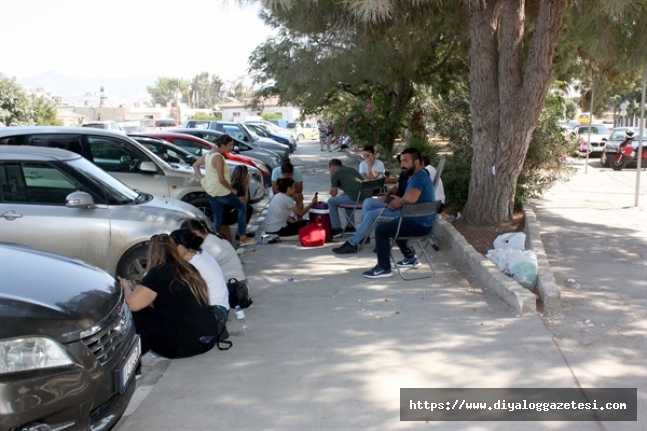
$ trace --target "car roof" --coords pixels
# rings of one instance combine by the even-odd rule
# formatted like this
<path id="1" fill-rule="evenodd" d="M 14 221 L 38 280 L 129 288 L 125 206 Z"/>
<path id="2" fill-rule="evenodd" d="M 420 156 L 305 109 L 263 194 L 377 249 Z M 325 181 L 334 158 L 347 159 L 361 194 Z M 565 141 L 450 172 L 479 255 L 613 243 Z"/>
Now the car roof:
<path id="1" fill-rule="evenodd" d="M 155 131 L 136 133 L 132 133 L 127 136 L 150 137 L 163 139 L 164 137 L 179 138 L 183 138 L 199 142 L 206 142 L 213 146 L 214 144 L 210 142 L 198 137 L 188 133 L 184 133 L 174 130 L 170 132 L 168 131 L 161 131 L 159 132 Z M 202 128 L 197 130 L 203 130 Z"/>
<path id="2" fill-rule="evenodd" d="M 51 161 L 64 161 L 83 158 L 82 156 L 76 153 L 62 149 L 36 146 L 26 146 L 0 145 L 0 159 L 5 160 L 12 160 L 17 159 L 28 160 Z"/>
<path id="3" fill-rule="evenodd" d="M 123 138 L 127 136 L 122 133 L 105 129 L 74 127 L 52 126 L 13 126 L 9 127 L 4 127 L 0 128 L 0 137 L 34 134 L 66 134 L 89 135 L 97 135 Z"/>

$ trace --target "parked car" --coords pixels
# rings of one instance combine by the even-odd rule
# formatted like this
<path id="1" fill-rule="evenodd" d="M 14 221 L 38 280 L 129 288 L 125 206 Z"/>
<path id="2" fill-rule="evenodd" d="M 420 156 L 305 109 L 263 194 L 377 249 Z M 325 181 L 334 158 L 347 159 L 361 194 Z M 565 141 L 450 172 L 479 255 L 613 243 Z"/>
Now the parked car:
<path id="1" fill-rule="evenodd" d="M 319 140 L 319 131 L 316 123 L 306 122 L 304 123 L 288 123 L 287 129 L 294 130 L 295 136 L 298 141 L 309 140 Z"/>
<path id="2" fill-rule="evenodd" d="M 585 142 L 589 142 L 589 128 L 590 130 L 590 142 L 591 154 L 602 154 L 607 140 L 609 136 L 609 130 L 604 124 L 589 124 L 577 126 L 573 129 L 573 134 L 578 138 Z"/>
<path id="3" fill-rule="evenodd" d="M 165 139 L 149 136 L 132 136 L 134 139 L 173 167 L 174 164 L 178 164 L 183 167 L 189 167 L 192 169 L 192 164 L 202 156 L 186 150 Z M 227 159 L 226 162 L 232 172 L 236 166 L 243 165 L 247 167 L 250 174 L 249 193 L 249 199 L 251 203 L 259 202 L 264 197 L 265 191 L 262 174 L 256 167 L 247 165 L 243 163 Z M 205 209 L 204 211 L 211 219 L 211 211 Z M 191 138 L 200 139 L 189 135 L 186 135 Z M 178 134 L 182 138 L 184 135 Z"/>
<path id="4" fill-rule="evenodd" d="M 272 127 L 268 126 L 267 124 L 256 122 L 245 122 L 245 125 L 255 133 L 261 137 L 264 137 L 272 139 L 278 142 L 289 146 L 291 154 L 296 150 L 297 146 L 296 140 L 290 136 L 278 130 L 278 127 L 274 128 L 274 126 L 269 123 Z"/>
<path id="5" fill-rule="evenodd" d="M 259 148 L 255 148 L 250 145 L 235 138 L 234 139 L 234 145 L 233 154 L 239 154 L 259 160 L 266 164 L 269 171 L 283 164 L 284 162 L 289 160 L 271 151 L 264 150 Z M 167 130 L 170 132 L 192 135 L 210 142 L 214 142 L 219 137 L 225 133 L 214 130 L 197 128 L 186 129 L 179 128 Z M 286 146 L 286 152 L 289 157 L 289 152 Z"/>
<path id="6" fill-rule="evenodd" d="M 0 272 L 2 276 L 2 287 L 0 291 L 0 377 L 2 392 L 0 399 L 0 429 L 5 430 L 72 430 L 111 429 L 123 414 L 136 388 L 135 374 L 141 352 L 140 339 L 135 333 L 132 315 L 125 303 L 121 288 L 109 274 L 85 263 L 23 246 L 0 242 Z M 79 240 L 79 233 L 66 238 L 68 242 L 76 236 Z"/>
<path id="7" fill-rule="evenodd" d="M 177 121 L 174 119 L 156 119 L 158 120 L 154 120 L 153 127 L 157 129 L 164 129 L 168 128 L 177 127 Z"/>
<path id="8" fill-rule="evenodd" d="M 629 129 L 634 130 L 634 139 L 632 143 L 633 148 L 636 149 L 641 139 L 639 128 L 627 127 L 616 127 L 611 131 L 605 146 L 603 154 L 601 155 L 600 162 L 604 167 L 609 167 L 609 160 L 608 153 L 614 158 L 620 144 L 625 140 L 626 136 L 625 132 Z M 643 151 L 647 146 L 647 134 L 643 138 Z"/>
<path id="9" fill-rule="evenodd" d="M 153 132 L 137 135 L 132 137 L 143 136 L 155 137 L 163 139 L 176 145 L 181 148 L 198 156 L 202 156 L 215 147 L 215 144 L 206 139 L 211 136 L 206 136 L 205 139 L 199 137 L 202 133 L 195 134 L 163 131 L 165 132 Z M 246 154 L 253 154 L 255 150 L 245 151 L 242 155 L 239 151 L 241 147 L 235 144 L 234 152 L 224 153 L 224 157 L 229 160 L 245 164 L 260 171 L 262 178 L 262 183 L 268 188 L 271 184 L 271 169 L 267 164 L 260 160 Z M 213 131 L 205 131 L 205 133 L 214 135 L 220 133 Z M 269 153 L 263 153 L 262 156 L 276 155 Z M 174 129 L 183 131 L 186 129 Z M 272 162 L 275 159 L 271 158 Z"/>
<path id="10" fill-rule="evenodd" d="M 280 156 L 284 161 L 289 161 L 290 149 L 288 145 L 282 144 L 268 138 L 262 138 L 257 135 L 248 129 L 245 124 L 238 122 L 215 121 L 205 120 L 190 120 L 185 123 L 184 127 L 189 129 L 198 128 L 214 130 L 222 133 L 226 133 L 238 140 L 243 142 L 255 149 L 262 149 L 274 152 Z"/>
<path id="11" fill-rule="evenodd" d="M 177 229 L 183 220 L 191 218 L 208 221 L 205 215 L 192 206 L 177 200 L 134 191 L 78 154 L 63 150 L 51 148 L 0 145 L 0 229 L 2 240 L 23 244 L 85 261 L 106 271 L 110 274 L 132 279 L 140 279 L 144 273 L 148 241 L 152 235 Z"/>
<path id="12" fill-rule="evenodd" d="M 92 122 L 83 123 L 82 127 L 87 127 L 114 131 L 118 132 L 125 133 L 125 129 L 114 121 L 94 121 Z"/>
<path id="13" fill-rule="evenodd" d="M 210 207 L 204 195 L 204 191 L 192 168 L 169 165 L 130 137 L 112 132 L 96 129 L 33 126 L 33 127 L 10 127 L 0 129 L 0 145 L 16 145 L 37 146 L 66 149 L 79 154 L 133 189 L 155 195 L 169 197 L 184 201 L 198 208 L 209 209 Z"/>

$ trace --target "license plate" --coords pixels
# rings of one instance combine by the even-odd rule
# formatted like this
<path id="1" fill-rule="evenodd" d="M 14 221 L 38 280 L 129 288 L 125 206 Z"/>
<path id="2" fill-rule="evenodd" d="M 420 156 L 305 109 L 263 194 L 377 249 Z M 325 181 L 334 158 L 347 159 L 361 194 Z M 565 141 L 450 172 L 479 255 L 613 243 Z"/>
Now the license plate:
<path id="1" fill-rule="evenodd" d="M 136 340 L 126 356 L 126 358 L 121 367 L 116 370 L 116 375 L 118 383 L 118 388 L 119 393 L 123 393 L 126 387 L 137 367 L 141 353 L 141 341 L 138 334 Z"/>

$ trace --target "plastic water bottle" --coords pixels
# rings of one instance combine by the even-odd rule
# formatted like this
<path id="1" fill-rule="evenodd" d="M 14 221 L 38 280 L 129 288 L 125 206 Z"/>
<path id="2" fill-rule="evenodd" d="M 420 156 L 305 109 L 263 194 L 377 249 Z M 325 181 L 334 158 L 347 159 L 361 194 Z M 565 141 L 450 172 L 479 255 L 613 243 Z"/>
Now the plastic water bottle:
<path id="1" fill-rule="evenodd" d="M 244 310 L 239 307 L 241 306 L 236 306 L 235 309 L 235 317 L 238 322 L 240 328 L 242 332 L 245 332 L 248 328 L 248 324 L 247 324 L 245 315 Z"/>

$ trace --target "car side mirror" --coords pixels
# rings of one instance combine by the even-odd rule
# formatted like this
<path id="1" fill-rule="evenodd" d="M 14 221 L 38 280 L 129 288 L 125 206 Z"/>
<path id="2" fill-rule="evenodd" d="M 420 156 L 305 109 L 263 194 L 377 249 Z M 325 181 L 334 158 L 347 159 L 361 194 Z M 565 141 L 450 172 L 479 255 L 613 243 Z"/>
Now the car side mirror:
<path id="1" fill-rule="evenodd" d="M 157 167 L 153 162 L 149 161 L 142 161 L 139 166 L 139 171 L 142 172 L 156 173 L 157 171 Z"/>
<path id="2" fill-rule="evenodd" d="M 91 195 L 86 192 L 82 192 L 74 192 L 67 195 L 65 201 L 66 207 L 71 208 L 86 208 L 94 205 L 94 201 Z"/>

